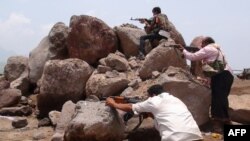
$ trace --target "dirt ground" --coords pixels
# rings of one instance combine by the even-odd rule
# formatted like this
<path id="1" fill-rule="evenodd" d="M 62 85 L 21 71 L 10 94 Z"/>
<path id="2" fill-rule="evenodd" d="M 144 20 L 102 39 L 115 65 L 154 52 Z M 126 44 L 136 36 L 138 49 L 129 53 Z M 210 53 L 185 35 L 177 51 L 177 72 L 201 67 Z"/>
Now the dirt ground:
<path id="1" fill-rule="evenodd" d="M 54 131 L 53 127 L 42 127 L 38 128 L 38 121 L 34 115 L 27 117 L 28 121 L 28 125 L 26 127 L 18 129 L 14 129 L 11 124 L 10 120 L 4 118 L 0 118 L 0 141 L 37 141 L 35 140 L 44 141 L 50 141 L 51 138 L 54 132 Z M 250 94 L 250 80 L 243 80 L 235 79 L 231 92 L 231 94 L 237 95 Z M 204 137 L 204 141 L 222 141 L 223 137 L 219 135 L 211 134 L 209 131 L 209 126 L 203 131 Z"/>

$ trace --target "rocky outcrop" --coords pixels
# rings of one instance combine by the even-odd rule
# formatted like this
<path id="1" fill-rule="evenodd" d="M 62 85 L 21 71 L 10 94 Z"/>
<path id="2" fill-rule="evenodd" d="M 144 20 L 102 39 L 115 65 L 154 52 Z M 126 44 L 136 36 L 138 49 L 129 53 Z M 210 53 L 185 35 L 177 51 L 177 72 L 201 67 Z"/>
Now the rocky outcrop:
<path id="1" fill-rule="evenodd" d="M 67 43 L 68 41 L 68 49 L 70 57 L 71 58 L 78 58 L 83 60 L 90 64 L 94 64 L 97 63 L 100 58 L 106 57 L 109 53 L 114 52 L 117 50 L 118 41 L 115 33 L 109 26 L 99 19 L 90 16 L 84 15 L 80 15 L 82 16 L 72 16 L 70 22 L 70 27 L 71 29 L 68 38 Z"/>
<path id="2" fill-rule="evenodd" d="M 179 50 L 169 46 L 167 43 L 164 43 L 155 48 L 148 54 L 147 55 L 144 62 L 143 62 L 142 66 L 139 71 L 139 76 L 143 79 L 151 78 L 152 77 L 152 73 L 153 71 L 157 71 L 161 72 L 165 69 L 166 69 L 170 66 L 185 68 L 187 66 L 184 58 L 182 58 L 181 53 Z"/>
<path id="3" fill-rule="evenodd" d="M 146 35 L 146 32 L 141 29 L 128 27 L 115 27 L 114 29 L 119 39 L 119 46 L 121 50 L 126 56 L 127 57 L 134 56 L 138 55 L 140 41 L 139 40 L 141 36 Z"/>
<path id="4" fill-rule="evenodd" d="M 68 57 L 66 40 L 68 35 L 69 30 L 67 26 L 63 23 L 59 22 L 53 26 L 48 36 L 44 37 L 36 48 L 31 51 L 29 57 L 29 78 L 31 83 L 36 83 L 41 77 L 43 72 L 43 68 L 46 62 L 47 61 L 53 59 L 64 59 Z"/>
<path id="5" fill-rule="evenodd" d="M 77 59 L 67 59 L 65 60 L 51 60 L 46 63 L 44 69 L 43 75 L 41 79 L 40 89 L 40 93 L 38 96 L 38 108 L 40 112 L 41 115 L 47 115 L 49 111 L 54 110 L 60 110 L 65 101 L 72 100 L 74 103 L 81 99 L 85 97 L 85 86 L 87 81 L 92 73 L 93 69 L 85 62 L 83 60 Z"/>
<path id="6" fill-rule="evenodd" d="M 158 83 L 163 85 L 163 86 L 166 91 L 182 100 L 186 105 L 192 114 L 194 118 L 198 125 L 201 125 L 205 123 L 209 120 L 209 109 L 211 101 L 211 93 L 210 89 L 204 86 L 191 75 L 191 74 L 184 70 L 179 68 L 169 67 L 169 69 L 158 78 L 157 81 Z"/>
<path id="7" fill-rule="evenodd" d="M 82 140 L 87 141 L 121 141 L 123 138 L 124 128 L 123 124 L 121 120 L 115 111 L 108 106 L 105 106 L 105 103 L 99 102 L 79 101 L 76 106 L 76 113 L 74 118 L 72 119 L 65 132 L 64 139 L 64 141 L 78 141 Z"/>

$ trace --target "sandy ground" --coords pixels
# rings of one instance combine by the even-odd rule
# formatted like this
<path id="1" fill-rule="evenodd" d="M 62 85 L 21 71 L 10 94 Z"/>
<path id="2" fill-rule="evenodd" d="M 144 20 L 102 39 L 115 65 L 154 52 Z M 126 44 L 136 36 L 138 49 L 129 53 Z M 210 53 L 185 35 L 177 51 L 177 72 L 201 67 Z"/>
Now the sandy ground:
<path id="1" fill-rule="evenodd" d="M 54 131 L 53 127 L 42 127 L 38 128 L 38 122 L 34 115 L 27 117 L 28 121 L 28 125 L 26 127 L 19 129 L 14 129 L 11 124 L 11 121 L 3 118 L 0 118 L 0 141 L 33 141 L 37 140 L 42 141 L 50 141 L 51 137 L 52 136 Z M 237 95 L 250 94 L 250 80 L 243 80 L 235 79 L 231 92 L 231 94 Z M 203 131 L 205 141 L 221 141 L 224 139 L 220 137 L 222 136 L 212 136 L 208 129 L 208 131 Z"/>

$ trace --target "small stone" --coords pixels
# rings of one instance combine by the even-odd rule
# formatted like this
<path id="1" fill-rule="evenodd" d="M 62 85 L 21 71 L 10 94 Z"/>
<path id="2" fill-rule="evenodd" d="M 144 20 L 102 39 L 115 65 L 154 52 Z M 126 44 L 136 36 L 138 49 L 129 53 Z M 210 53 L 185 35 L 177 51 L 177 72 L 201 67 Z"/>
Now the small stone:
<path id="1" fill-rule="evenodd" d="M 21 128 L 26 126 L 27 124 L 28 126 L 28 122 L 26 118 L 18 118 L 12 121 L 12 126 L 15 128 Z"/>

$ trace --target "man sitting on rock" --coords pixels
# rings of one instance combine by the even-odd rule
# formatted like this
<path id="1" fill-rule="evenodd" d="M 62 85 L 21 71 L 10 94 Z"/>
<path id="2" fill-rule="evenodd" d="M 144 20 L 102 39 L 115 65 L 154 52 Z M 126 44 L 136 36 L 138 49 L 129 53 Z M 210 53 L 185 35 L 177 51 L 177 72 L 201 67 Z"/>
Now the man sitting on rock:
<path id="1" fill-rule="evenodd" d="M 134 104 L 127 104 L 117 103 L 111 98 L 107 98 L 106 104 L 110 106 L 127 112 L 132 111 L 135 113 L 141 113 L 145 112 L 152 113 L 153 117 L 155 121 L 155 127 L 159 132 L 161 136 L 161 141 L 187 141 L 202 140 L 202 136 L 197 124 L 193 118 L 190 112 L 182 101 L 168 93 L 164 92 L 162 85 L 153 85 L 147 90 L 149 98 L 143 102 L 138 103 Z"/>

